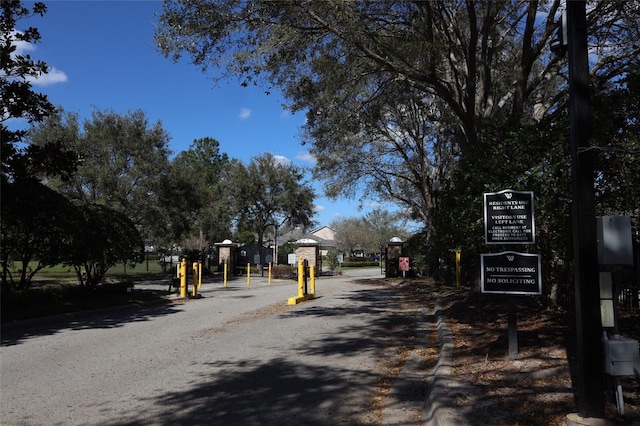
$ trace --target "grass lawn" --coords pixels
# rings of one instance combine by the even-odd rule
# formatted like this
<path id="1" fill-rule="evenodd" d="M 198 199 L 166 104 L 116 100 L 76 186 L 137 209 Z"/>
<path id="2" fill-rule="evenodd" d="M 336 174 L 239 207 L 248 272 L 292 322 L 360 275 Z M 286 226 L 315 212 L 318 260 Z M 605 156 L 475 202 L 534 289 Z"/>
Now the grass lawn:
<path id="1" fill-rule="evenodd" d="M 77 285 L 77 277 L 73 268 L 60 265 L 40 270 L 34 277 L 31 288 L 23 291 L 3 291 L 0 300 L 1 304 L 0 317 L 1 322 L 5 322 L 58 314 L 88 310 L 121 305 L 160 301 L 166 296 L 166 292 L 158 291 L 131 289 L 132 284 L 139 280 L 148 279 L 168 279 L 171 272 L 163 272 L 159 262 L 150 259 L 148 263 L 144 263 L 132 268 L 121 265 L 117 265 L 110 269 L 105 276 L 104 283 L 94 288 L 85 288 Z"/>

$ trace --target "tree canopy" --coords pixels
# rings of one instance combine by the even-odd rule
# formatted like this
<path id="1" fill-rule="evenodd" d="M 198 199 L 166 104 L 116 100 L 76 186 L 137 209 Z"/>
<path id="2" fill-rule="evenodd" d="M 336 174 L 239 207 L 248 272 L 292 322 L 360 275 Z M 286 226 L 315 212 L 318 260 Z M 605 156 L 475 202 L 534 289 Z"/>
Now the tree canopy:
<path id="1" fill-rule="evenodd" d="M 355 250 L 362 250 L 367 254 L 378 253 L 383 245 L 385 245 L 392 237 L 398 237 L 404 240 L 407 238 L 407 233 L 403 228 L 404 219 L 400 213 L 392 213 L 386 210 L 380 209 L 375 209 L 363 217 L 351 217 L 341 218 L 334 221 L 330 225 L 335 231 L 337 250 L 349 256 L 353 255 Z"/>
<path id="2" fill-rule="evenodd" d="M 233 205 L 238 230 L 251 230 L 257 237 L 258 245 L 262 245 L 265 232 L 271 227 L 280 228 L 284 225 L 291 227 L 299 226 L 304 229 L 312 225 L 314 212 L 313 207 L 314 191 L 304 180 L 303 171 L 286 160 L 277 158 L 268 152 L 260 156 L 255 157 L 246 165 L 239 161 L 232 162 L 229 186 L 232 195 Z"/>
<path id="3" fill-rule="evenodd" d="M 190 55 L 194 63 L 206 70 L 211 67 L 222 70 L 222 76 L 240 76 L 244 83 L 259 81 L 261 76 L 285 93 L 293 109 L 308 110 L 308 128 L 313 129 L 320 123 L 347 117 L 359 109 L 373 105 L 390 90 L 396 93 L 398 85 L 417 93 L 425 103 L 440 102 L 439 109 L 451 111 L 454 120 L 442 122 L 452 132 L 461 151 L 466 152 L 472 147 L 485 123 L 512 117 L 517 121 L 524 116 L 539 119 L 556 109 L 566 94 L 566 86 L 557 72 L 563 60 L 549 53 L 549 42 L 554 36 L 561 6 L 560 0 L 523 2 L 515 1 L 352 1 L 292 2 L 217 0 L 165 1 L 156 34 L 156 44 L 165 55 L 177 60 L 184 54 Z M 640 48 L 636 42 L 640 29 L 637 6 L 632 2 L 593 2 L 589 10 L 589 31 L 597 63 L 591 69 L 598 87 L 626 73 L 629 61 L 640 54 Z"/>
<path id="4" fill-rule="evenodd" d="M 160 122 L 150 124 L 144 112 L 139 110 L 123 114 L 95 109 L 90 118 L 81 122 L 77 114 L 60 110 L 30 129 L 27 140 L 32 146 L 45 146 L 51 141 L 55 141 L 65 148 L 76 153 L 79 159 L 78 171 L 70 180 L 50 179 L 48 184 L 70 199 L 90 204 L 101 204 L 123 213 L 136 224 L 147 238 L 152 238 L 159 233 L 158 225 L 163 219 L 162 206 L 159 201 L 162 177 L 169 168 L 169 154 L 168 143 L 170 138 Z"/>
<path id="5" fill-rule="evenodd" d="M 205 72 L 211 72 L 218 78 L 239 78 L 242 84 L 264 85 L 266 90 L 281 89 L 292 110 L 306 112 L 303 143 L 309 143 L 317 162 L 314 176 L 325 181 L 325 189 L 330 196 L 374 196 L 395 201 L 424 223 L 426 244 L 434 245 L 436 209 L 458 228 L 472 229 L 483 215 L 477 209 L 484 186 L 505 185 L 514 189 L 531 181 L 525 176 L 535 176 L 539 185 L 545 181 L 542 173 L 555 173 L 545 178 L 562 185 L 567 161 L 562 149 L 566 141 L 562 129 L 544 126 L 563 126 L 568 135 L 568 128 L 563 116 L 568 101 L 567 60 L 550 52 L 550 42 L 555 38 L 564 2 L 557 0 L 535 1 L 344 1 L 292 2 L 217 0 L 165 1 L 155 38 L 159 50 L 174 60 L 186 55 Z M 603 94 L 633 70 L 640 56 L 640 10 L 637 2 L 587 2 L 592 93 Z M 561 189 L 541 186 L 540 193 L 557 195 L 556 202 L 566 202 Z M 601 174 L 609 178 L 609 189 L 619 187 L 610 172 Z M 553 223 L 546 224 L 557 241 L 568 237 L 555 233 Z M 465 240 L 463 235 L 460 240 L 446 242 L 446 251 Z M 445 198 L 456 192 L 460 206 Z M 439 229 L 449 237 L 453 237 L 452 229 Z M 554 139 L 532 141 L 532 135 Z"/>
<path id="6" fill-rule="evenodd" d="M 184 225 L 174 229 L 179 232 L 175 235 L 176 240 L 181 236 L 190 238 L 195 243 L 194 250 L 200 250 L 211 243 L 229 238 L 232 218 L 231 203 L 232 190 L 229 186 L 229 173 L 230 161 L 227 154 L 220 152 L 220 145 L 218 141 L 209 137 L 194 140 L 188 150 L 181 152 L 172 160 L 170 170 L 163 187 L 167 196 L 164 202 L 167 211 L 173 212 L 173 221 L 170 217 L 167 223 L 180 223 Z M 184 221 L 174 221 L 179 217 Z"/>

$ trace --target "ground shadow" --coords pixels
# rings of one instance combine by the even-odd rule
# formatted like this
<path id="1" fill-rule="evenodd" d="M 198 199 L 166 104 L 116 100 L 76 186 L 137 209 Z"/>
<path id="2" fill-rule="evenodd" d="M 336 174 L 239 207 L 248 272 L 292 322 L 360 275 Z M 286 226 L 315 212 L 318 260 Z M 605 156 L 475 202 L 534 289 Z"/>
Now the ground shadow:
<path id="1" fill-rule="evenodd" d="M 1 346 L 17 345 L 30 338 L 55 334 L 63 330 L 76 330 L 120 327 L 127 323 L 153 320 L 155 318 L 179 312 L 179 309 L 168 300 L 164 300 L 155 303 L 138 305 L 134 304 L 88 311 L 77 312 L 8 323 L 3 323 L 1 329 Z"/>
<path id="2" fill-rule="evenodd" d="M 187 391 L 169 392 L 156 398 L 142 399 L 143 406 L 148 407 L 144 413 L 136 412 L 121 413 L 118 424 L 125 425 L 169 424 L 176 425 L 261 425 L 269 424 L 288 425 L 366 424 L 360 419 L 363 414 L 363 402 L 354 391 L 361 384 L 371 382 L 373 373 L 356 372 L 338 367 L 320 369 L 300 363 L 293 363 L 282 358 L 263 363 L 257 361 L 236 363 L 224 362 L 214 362 L 207 365 L 215 372 L 205 377 Z"/>

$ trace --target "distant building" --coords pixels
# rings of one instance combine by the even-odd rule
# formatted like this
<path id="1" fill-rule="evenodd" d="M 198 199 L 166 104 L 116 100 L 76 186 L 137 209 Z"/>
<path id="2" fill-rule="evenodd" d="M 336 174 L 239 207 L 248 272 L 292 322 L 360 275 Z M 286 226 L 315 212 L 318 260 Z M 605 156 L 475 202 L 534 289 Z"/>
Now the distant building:
<path id="1" fill-rule="evenodd" d="M 313 240 L 318 243 L 321 255 L 326 255 L 329 250 L 336 248 L 335 236 L 335 232 L 330 226 L 323 226 L 307 233 L 300 228 L 295 229 L 282 235 L 278 236 L 278 245 L 281 246 L 289 242 L 293 242 L 294 243 L 299 240 L 306 240 L 308 239 Z"/>

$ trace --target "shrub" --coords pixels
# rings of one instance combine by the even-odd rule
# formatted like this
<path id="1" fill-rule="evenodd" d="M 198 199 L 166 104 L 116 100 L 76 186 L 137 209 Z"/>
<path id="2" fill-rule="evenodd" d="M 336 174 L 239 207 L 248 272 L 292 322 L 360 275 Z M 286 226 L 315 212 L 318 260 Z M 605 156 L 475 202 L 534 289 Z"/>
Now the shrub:
<path id="1" fill-rule="evenodd" d="M 362 261 L 346 261 L 342 263 L 342 267 L 347 267 L 345 268 L 354 267 L 368 267 L 379 266 L 379 262 L 377 261 L 373 261 L 366 259 Z"/>
<path id="2" fill-rule="evenodd" d="M 279 279 L 297 279 L 297 268 L 292 266 L 286 265 L 276 265 L 272 267 L 272 278 Z"/>

